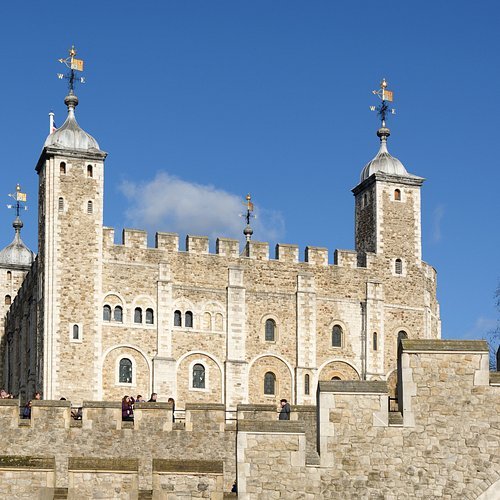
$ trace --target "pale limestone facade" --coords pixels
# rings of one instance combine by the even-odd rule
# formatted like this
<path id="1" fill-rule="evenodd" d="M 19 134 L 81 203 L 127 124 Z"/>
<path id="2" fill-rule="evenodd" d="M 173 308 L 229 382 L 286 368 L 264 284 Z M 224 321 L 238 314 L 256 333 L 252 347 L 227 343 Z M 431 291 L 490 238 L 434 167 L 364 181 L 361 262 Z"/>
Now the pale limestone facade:
<path id="1" fill-rule="evenodd" d="M 181 498 L 238 499 L 364 499 L 391 500 L 412 498 L 497 500 L 500 492 L 500 372 L 488 372 L 488 345 L 480 341 L 402 340 L 398 363 L 402 372 L 400 387 L 400 412 L 388 412 L 387 381 L 320 381 L 317 392 L 318 406 L 292 406 L 291 421 L 277 421 L 275 405 L 237 405 L 236 420 L 223 404 L 187 404 L 184 421 L 172 421 L 172 406 L 167 403 L 144 403 L 136 406 L 134 422 L 122 422 L 120 402 L 84 402 L 82 421 L 70 418 L 70 401 L 35 401 L 31 420 L 19 420 L 19 400 L 0 400 L 0 498 L 68 499 L 94 498 L 175 500 Z M 238 485 L 238 495 L 229 493 L 235 478 Z"/>
<path id="2" fill-rule="evenodd" d="M 74 121 L 74 96 L 66 99 L 70 110 L 67 122 L 76 130 L 79 148 L 48 138 L 36 167 L 39 178 L 39 235 L 38 258 L 8 314 L 6 328 L 13 356 L 3 358 L 4 385 L 25 400 L 35 390 L 41 391 L 45 400 L 65 397 L 75 402 L 119 399 L 124 395 L 158 393 L 160 402 L 174 396 L 180 409 L 188 402 L 225 404 L 230 410 L 242 403 L 276 404 L 282 397 L 297 405 L 315 404 L 318 381 L 335 378 L 355 380 L 391 380 L 394 387 L 398 335 L 414 339 L 438 339 L 440 335 L 439 306 L 436 299 L 436 271 L 421 259 L 420 190 L 423 179 L 410 175 L 376 171 L 354 187 L 356 251 L 335 250 L 333 266 L 326 248 L 306 247 L 304 261 L 300 260 L 298 246 L 280 244 L 270 259 L 269 244 L 250 240 L 242 250 L 237 240 L 218 238 L 215 255 L 210 253 L 207 237 L 187 235 L 185 251 L 180 251 L 178 234 L 157 233 L 155 248 L 149 248 L 145 231 L 124 229 L 121 242 L 116 244 L 114 230 L 103 225 L 103 199 L 106 155 Z M 265 334 L 268 321 L 274 326 L 273 336 Z M 33 343 L 28 350 L 22 344 Z"/>

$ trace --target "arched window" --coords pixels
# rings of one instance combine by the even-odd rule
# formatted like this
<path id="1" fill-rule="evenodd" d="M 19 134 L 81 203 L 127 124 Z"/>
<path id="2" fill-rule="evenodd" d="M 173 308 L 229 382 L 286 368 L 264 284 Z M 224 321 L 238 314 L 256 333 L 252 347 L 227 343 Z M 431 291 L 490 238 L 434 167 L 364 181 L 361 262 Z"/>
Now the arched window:
<path id="1" fill-rule="evenodd" d="M 205 312 L 203 316 L 203 329 L 206 330 L 210 331 L 211 329 L 211 315 L 209 312 Z"/>
<path id="2" fill-rule="evenodd" d="M 87 212 L 88 214 L 92 214 L 93 212 L 93 202 L 89 200 L 87 203 Z"/>
<path id="3" fill-rule="evenodd" d="M 114 309 L 114 321 L 119 322 L 123 322 L 123 310 L 121 306 L 116 306 Z"/>
<path id="4" fill-rule="evenodd" d="M 366 192 L 363 196 L 362 206 L 365 207 L 367 206 L 368 202 L 368 195 Z"/>
<path id="5" fill-rule="evenodd" d="M 182 326 L 182 316 L 181 311 L 177 310 L 174 313 L 174 326 L 178 326 L 178 327 Z"/>
<path id="6" fill-rule="evenodd" d="M 10 295 L 6 295 L 5 298 L 5 305 L 11 305 L 11 297 Z"/>
<path id="7" fill-rule="evenodd" d="M 134 313 L 134 323 L 142 323 L 142 309 L 138 307 L 136 307 Z"/>
<path id="8" fill-rule="evenodd" d="M 271 319 L 267 319 L 265 325 L 265 340 L 268 341 L 275 341 L 275 335 L 276 325 L 275 321 Z"/>
<path id="9" fill-rule="evenodd" d="M 341 326 L 339 325 L 334 325 L 332 331 L 332 346 L 335 347 L 342 347 L 342 341 L 343 331 Z"/>
<path id="10" fill-rule="evenodd" d="M 377 332 L 373 332 L 372 342 L 373 346 L 373 350 L 376 351 L 378 350 L 378 337 Z"/>
<path id="11" fill-rule="evenodd" d="M 215 330 L 218 331 L 222 331 L 223 329 L 223 315 L 220 313 L 216 313 L 215 318 Z"/>
<path id="12" fill-rule="evenodd" d="M 80 330 L 79 325 L 74 324 L 72 330 L 72 336 L 73 340 L 79 340 L 80 336 Z"/>
<path id="13" fill-rule="evenodd" d="M 203 365 L 198 363 L 193 366 L 193 373 L 192 384 L 193 388 L 205 389 L 205 369 Z"/>
<path id="14" fill-rule="evenodd" d="M 310 393 L 310 378 L 309 374 L 306 374 L 304 378 L 304 393 L 307 395 L 311 394 Z"/>
<path id="15" fill-rule="evenodd" d="M 61 197 L 59 197 L 58 202 L 58 210 L 59 212 L 63 212 L 64 210 L 64 199 Z"/>
<path id="16" fill-rule="evenodd" d="M 93 169 L 92 165 L 87 165 L 87 177 L 92 178 L 93 176 Z"/>
<path id="17" fill-rule="evenodd" d="M 108 305 L 104 305 L 103 308 L 103 321 L 110 321 L 111 319 L 111 307 Z"/>
<path id="18" fill-rule="evenodd" d="M 60 165 L 60 173 L 62 174 L 66 174 L 66 164 L 65 162 L 61 162 Z"/>
<path id="19" fill-rule="evenodd" d="M 402 274 L 403 267 L 402 260 L 398 258 L 398 259 L 395 260 L 395 273 L 398 274 Z"/>
<path id="20" fill-rule="evenodd" d="M 333 381 L 337 381 L 342 380 L 339 376 L 335 376 L 330 379 Z"/>
<path id="21" fill-rule="evenodd" d="M 146 324 L 154 324 L 154 314 L 153 309 L 149 308 L 147 309 L 146 310 Z"/>
<path id="22" fill-rule="evenodd" d="M 397 201 L 401 201 L 401 191 L 399 189 L 395 189 L 394 194 L 394 200 Z"/>
<path id="23" fill-rule="evenodd" d="M 273 395 L 275 394 L 276 382 L 276 377 L 274 373 L 272 372 L 267 372 L 264 377 L 264 394 L 267 395 Z"/>
<path id="24" fill-rule="evenodd" d="M 400 340 L 407 339 L 408 337 L 408 335 L 406 331 L 402 330 L 401 329 L 398 333 L 398 346 L 400 341 Z"/>
<path id="25" fill-rule="evenodd" d="M 130 359 L 126 358 L 122 358 L 119 363 L 119 382 L 122 383 L 132 383 L 132 363 Z"/>
<path id="26" fill-rule="evenodd" d="M 7 281 L 11 281 L 12 279 L 12 273 L 11 271 L 7 271 Z"/>
<path id="27" fill-rule="evenodd" d="M 193 314 L 191 311 L 187 311 L 185 314 L 185 327 L 188 328 L 192 328 L 193 326 Z"/>

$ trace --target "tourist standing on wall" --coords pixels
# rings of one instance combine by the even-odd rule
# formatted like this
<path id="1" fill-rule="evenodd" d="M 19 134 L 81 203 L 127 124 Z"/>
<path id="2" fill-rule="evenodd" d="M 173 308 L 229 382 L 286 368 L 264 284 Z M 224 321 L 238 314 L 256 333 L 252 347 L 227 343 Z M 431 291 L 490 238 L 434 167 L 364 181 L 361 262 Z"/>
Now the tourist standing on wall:
<path id="1" fill-rule="evenodd" d="M 291 409 L 289 404 L 286 399 L 281 399 L 280 403 L 281 405 L 281 409 L 279 415 L 279 420 L 290 420 L 290 411 Z"/>

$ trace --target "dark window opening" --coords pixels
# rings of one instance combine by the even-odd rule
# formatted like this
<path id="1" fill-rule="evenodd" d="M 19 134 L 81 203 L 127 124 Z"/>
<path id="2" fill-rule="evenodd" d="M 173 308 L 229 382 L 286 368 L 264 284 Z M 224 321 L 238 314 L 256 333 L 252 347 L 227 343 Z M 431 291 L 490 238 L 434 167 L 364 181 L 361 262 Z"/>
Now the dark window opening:
<path id="1" fill-rule="evenodd" d="M 147 309 L 146 310 L 146 324 L 153 324 L 154 322 L 154 316 L 153 309 L 149 308 Z"/>
<path id="2" fill-rule="evenodd" d="M 402 260 L 398 258 L 398 259 L 395 260 L 395 273 L 398 274 L 402 274 L 402 269 L 403 265 L 402 264 Z"/>
<path id="3" fill-rule="evenodd" d="M 205 387 L 205 369 L 203 365 L 201 364 L 195 364 L 193 368 L 193 388 L 199 388 L 204 389 Z"/>
<path id="4" fill-rule="evenodd" d="M 307 396 L 308 395 L 310 394 L 310 378 L 309 374 L 306 374 L 304 380 L 304 392 Z"/>
<path id="5" fill-rule="evenodd" d="M 132 364 L 131 360 L 127 358 L 124 358 L 120 360 L 119 367 L 119 382 L 122 383 L 132 383 Z"/>
<path id="6" fill-rule="evenodd" d="M 335 347 L 342 347 L 342 339 L 343 331 L 341 326 L 339 325 L 334 325 L 332 331 L 332 346 Z"/>
<path id="7" fill-rule="evenodd" d="M 74 326 L 73 324 L 73 340 L 78 340 L 79 338 L 80 331 L 79 326 L 75 324 Z"/>
<path id="8" fill-rule="evenodd" d="M 122 322 L 123 320 L 123 310 L 121 306 L 116 306 L 114 309 L 114 321 L 118 322 Z"/>
<path id="9" fill-rule="evenodd" d="M 134 323 L 142 323 L 142 309 L 138 307 L 136 307 L 134 313 Z"/>
<path id="10" fill-rule="evenodd" d="M 182 327 L 182 316 L 181 311 L 177 310 L 174 313 L 174 326 Z"/>
<path id="11" fill-rule="evenodd" d="M 269 395 L 275 395 L 276 378 L 275 374 L 271 372 L 267 372 L 264 377 L 264 394 Z"/>
<path id="12" fill-rule="evenodd" d="M 185 314 L 185 327 L 188 328 L 192 328 L 193 326 L 193 314 L 191 311 L 187 311 Z"/>
<path id="13" fill-rule="evenodd" d="M 265 325 L 265 340 L 268 341 L 275 341 L 275 335 L 276 325 L 275 321 L 271 319 L 267 319 Z"/>
<path id="14" fill-rule="evenodd" d="M 111 308 L 109 305 L 105 305 L 103 308 L 103 320 L 106 321 L 111 321 Z"/>

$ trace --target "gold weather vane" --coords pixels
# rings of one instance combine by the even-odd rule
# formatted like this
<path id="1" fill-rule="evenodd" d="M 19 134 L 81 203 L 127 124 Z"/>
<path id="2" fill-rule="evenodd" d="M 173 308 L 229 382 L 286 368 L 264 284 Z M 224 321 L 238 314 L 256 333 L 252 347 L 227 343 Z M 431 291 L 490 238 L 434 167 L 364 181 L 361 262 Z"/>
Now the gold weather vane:
<path id="1" fill-rule="evenodd" d="M 251 199 L 251 195 L 247 194 L 243 203 L 246 207 L 246 213 L 239 215 L 245 218 L 247 224 L 243 232 L 245 236 L 247 241 L 251 241 L 250 240 L 253 233 L 253 229 L 251 228 L 250 223 L 251 218 L 256 218 L 256 215 L 253 214 L 254 209 L 254 205 Z"/>
<path id="2" fill-rule="evenodd" d="M 396 114 L 395 108 L 389 108 L 386 102 L 393 102 L 393 91 L 387 89 L 387 83 L 384 77 L 380 84 L 380 90 L 373 90 L 372 94 L 376 95 L 380 98 L 382 102 L 379 106 L 370 106 L 370 111 L 376 111 L 379 116 L 381 120 L 382 126 L 384 129 L 386 126 L 386 122 L 387 114 Z"/>
<path id="3" fill-rule="evenodd" d="M 56 74 L 60 80 L 65 78 L 69 80 L 69 93 L 73 94 L 75 81 L 84 84 L 85 82 L 85 77 L 76 77 L 75 71 L 83 72 L 84 66 L 84 61 L 75 57 L 77 52 L 73 44 L 70 50 L 69 48 L 69 57 L 59 59 L 58 62 L 65 64 L 70 71 L 66 74 L 61 73 Z"/>
<path id="4" fill-rule="evenodd" d="M 19 217 L 20 209 L 27 210 L 28 208 L 26 205 L 27 197 L 26 193 L 21 192 L 21 188 L 18 183 L 16 186 L 16 192 L 7 196 L 13 198 L 16 203 L 14 204 L 7 204 L 7 208 L 16 210 L 16 216 Z"/>

